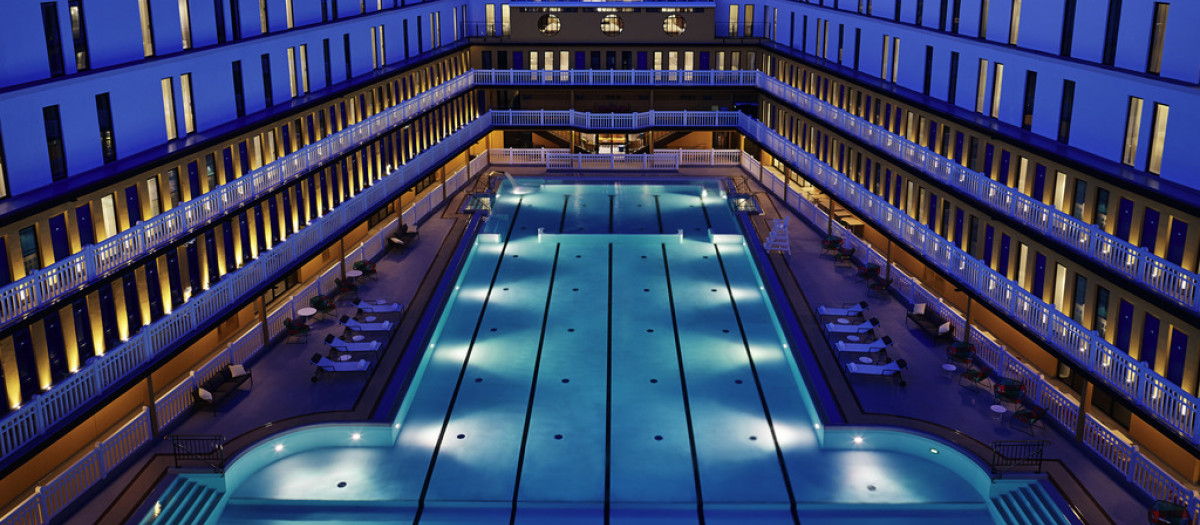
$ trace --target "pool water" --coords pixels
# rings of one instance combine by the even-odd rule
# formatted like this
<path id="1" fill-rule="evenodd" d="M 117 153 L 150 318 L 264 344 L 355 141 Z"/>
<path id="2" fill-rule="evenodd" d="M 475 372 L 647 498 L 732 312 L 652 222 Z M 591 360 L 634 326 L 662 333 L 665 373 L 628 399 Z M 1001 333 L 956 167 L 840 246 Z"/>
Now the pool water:
<path id="1" fill-rule="evenodd" d="M 991 523 L 985 473 L 958 452 L 930 450 L 931 440 L 886 431 L 823 430 L 791 350 L 779 324 L 738 221 L 714 181 L 584 184 L 544 179 L 522 179 L 518 189 L 503 184 L 492 214 L 477 236 L 393 427 L 373 430 L 395 437 L 366 444 L 328 436 L 368 430 L 371 425 L 326 427 L 319 439 L 300 432 L 268 441 L 238 462 L 242 464 L 216 523 L 347 523 L 370 522 L 480 523 L 646 523 L 744 523 L 752 521 L 820 523 Z"/>

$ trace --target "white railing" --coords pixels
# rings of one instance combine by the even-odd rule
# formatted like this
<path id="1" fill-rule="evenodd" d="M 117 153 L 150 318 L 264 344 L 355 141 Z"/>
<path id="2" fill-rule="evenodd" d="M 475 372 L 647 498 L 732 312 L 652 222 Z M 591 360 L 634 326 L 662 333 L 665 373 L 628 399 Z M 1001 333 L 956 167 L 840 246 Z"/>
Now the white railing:
<path id="1" fill-rule="evenodd" d="M 0 518 L 0 525 L 40 525 L 48 522 L 62 509 L 151 440 L 149 409 L 144 407 L 141 412 L 106 439 L 100 442 L 87 454 L 60 472 L 45 484 L 35 487 L 33 492 Z M 243 364 L 264 349 L 262 331 L 263 325 L 259 324 L 246 331 L 155 400 L 159 431 L 164 430 L 189 410 L 194 400 L 192 393 L 207 379 L 231 364 Z M 268 337 L 272 339 L 284 333 L 283 319 L 296 317 L 295 311 L 308 305 L 308 299 L 317 294 L 332 291 L 332 279 L 340 274 L 339 263 L 334 262 L 309 284 L 275 307 L 267 316 Z M 443 195 L 449 196 L 488 166 L 487 153 L 474 159 L 471 165 L 461 168 L 403 212 L 402 217 L 407 224 L 416 224 L 443 202 Z M 346 264 L 373 258 L 385 249 L 398 221 L 393 219 L 346 253 Z"/>
<path id="2" fill-rule="evenodd" d="M 438 164 L 441 159 L 465 149 L 473 137 L 490 129 L 490 121 L 485 114 L 424 151 L 416 157 L 347 200 L 270 249 L 259 253 L 257 258 L 243 267 L 224 276 L 207 290 L 203 291 L 103 355 L 91 359 L 72 375 L 49 390 L 37 395 L 0 421 L 0 456 L 6 456 L 37 437 L 43 431 L 76 411 L 142 364 L 156 357 L 158 353 L 186 335 L 231 304 L 236 304 L 266 279 L 290 265 L 302 254 L 322 243 L 355 218 L 385 202 L 389 195 L 395 195 Z M 182 410 L 169 403 L 163 408 L 169 412 Z"/>
<path id="3" fill-rule="evenodd" d="M 1085 422 L 1083 441 L 1088 447 L 1153 499 L 1177 502 L 1187 506 L 1194 516 L 1200 508 L 1200 499 L 1194 491 L 1147 458 L 1136 446 L 1124 440 L 1089 414 Z M 1040 373 L 1008 352 L 1003 346 L 973 325 L 969 337 L 975 347 L 976 355 L 1003 376 L 1019 380 L 1025 385 L 1030 400 L 1047 409 L 1047 413 L 1068 432 L 1074 432 L 1079 414 L 1079 404 L 1056 388 Z M 763 168 L 750 155 L 742 153 L 749 161 L 748 171 L 776 196 L 791 206 L 817 229 L 824 229 L 828 223 L 827 214 L 776 173 Z M 891 275 L 894 288 L 911 303 L 922 302 L 955 326 L 955 333 L 962 333 L 966 324 L 963 315 L 923 287 L 896 264 L 891 264 Z M 884 267 L 888 264 L 886 258 L 867 243 L 834 220 L 833 228 L 865 263 L 872 262 Z"/>
<path id="4" fill-rule="evenodd" d="M 893 155 L 921 173 L 961 190 L 987 206 L 1018 219 L 1024 224 L 1089 256 L 1098 263 L 1142 284 L 1173 301 L 1192 308 L 1200 308 L 1200 295 L 1196 291 L 1200 278 L 1197 274 L 1039 201 L 1021 192 L 968 169 L 907 139 L 760 71 L 614 71 L 570 70 L 551 71 L 531 70 L 475 70 L 471 72 L 473 85 L 587 85 L 591 86 L 632 85 L 740 86 L 755 87 L 787 102 L 837 128 Z"/>
<path id="5" fill-rule="evenodd" d="M 441 103 L 470 89 L 472 85 L 471 75 L 457 77 L 287 155 L 279 158 L 235 180 L 230 181 L 205 194 L 149 219 L 103 241 L 83 247 L 80 251 L 0 289 L 0 327 L 13 323 L 42 307 L 54 304 L 57 300 L 94 282 L 169 243 L 183 238 L 245 203 L 252 201 L 307 172 L 312 168 L 365 142 Z"/>

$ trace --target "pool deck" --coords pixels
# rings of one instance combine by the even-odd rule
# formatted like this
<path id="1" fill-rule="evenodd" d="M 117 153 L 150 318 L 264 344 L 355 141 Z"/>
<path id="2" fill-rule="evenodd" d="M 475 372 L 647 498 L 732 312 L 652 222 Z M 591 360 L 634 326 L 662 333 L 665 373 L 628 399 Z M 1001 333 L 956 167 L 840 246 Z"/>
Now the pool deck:
<path id="1" fill-rule="evenodd" d="M 1056 487 L 1069 498 L 1086 524 L 1139 523 L 1145 519 L 1146 502 L 1068 433 L 1051 423 L 1031 436 L 993 418 L 991 392 L 962 386 L 942 369 L 944 349 L 905 323 L 906 305 L 892 296 L 868 295 L 865 285 L 853 279 L 854 269 L 820 254 L 818 232 L 752 182 L 765 213 L 754 221 L 762 233 L 766 219 L 791 215 L 791 255 L 772 254 L 770 258 L 824 377 L 840 406 L 824 408 L 827 413 L 837 411 L 847 425 L 879 425 L 912 429 L 938 436 L 989 461 L 991 441 L 1037 439 L 1048 441 L 1043 469 Z M 359 297 L 394 301 L 407 305 L 404 315 L 382 314 L 396 323 L 369 374 L 326 374 L 317 382 L 310 382 L 314 369 L 308 359 L 315 353 L 326 353 L 322 339 L 339 325 L 330 317 L 318 322 L 304 344 L 275 343 L 249 364 L 255 381 L 219 406 L 217 413 L 195 412 L 181 418 L 169 434 L 219 434 L 225 436 L 227 457 L 279 431 L 314 423 L 389 418 L 394 405 L 395 383 L 405 379 L 416 356 L 404 354 L 426 308 L 434 302 L 436 290 L 466 229 L 469 217 L 456 213 L 460 196 L 421 224 L 419 240 L 408 250 L 386 252 L 378 262 L 379 278 L 362 280 Z M 866 299 L 870 305 L 869 315 L 882 321 L 876 333 L 890 336 L 896 343 L 889 356 L 907 360 L 906 387 L 884 377 L 845 377 L 843 363 L 824 336 L 815 312 L 817 305 L 834 305 Z M 64 523 L 125 523 L 146 497 L 175 469 L 168 442 L 156 441 L 116 476 L 98 486 Z M 743 176 L 741 170 L 684 170 L 683 175 Z M 354 311 L 348 302 L 338 302 L 341 315 Z M 384 339 L 381 332 L 366 334 L 372 339 Z"/>

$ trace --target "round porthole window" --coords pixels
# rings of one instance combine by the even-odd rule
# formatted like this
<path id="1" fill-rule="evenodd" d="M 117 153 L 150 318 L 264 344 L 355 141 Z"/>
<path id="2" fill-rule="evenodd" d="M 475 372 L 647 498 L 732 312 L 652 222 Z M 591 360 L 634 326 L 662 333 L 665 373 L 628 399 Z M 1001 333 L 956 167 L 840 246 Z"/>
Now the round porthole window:
<path id="1" fill-rule="evenodd" d="M 610 14 L 603 17 L 600 27 L 603 34 L 607 36 L 618 36 L 623 30 L 623 20 L 618 16 L 614 14 Z"/>
<path id="2" fill-rule="evenodd" d="M 561 30 L 561 22 L 560 18 L 553 14 L 546 14 L 539 18 L 537 25 L 540 32 L 546 36 L 556 36 Z"/>
<path id="3" fill-rule="evenodd" d="M 678 15 L 673 14 L 666 17 L 663 24 L 663 29 L 666 34 L 673 37 L 682 35 L 686 29 L 686 22 L 684 18 Z"/>

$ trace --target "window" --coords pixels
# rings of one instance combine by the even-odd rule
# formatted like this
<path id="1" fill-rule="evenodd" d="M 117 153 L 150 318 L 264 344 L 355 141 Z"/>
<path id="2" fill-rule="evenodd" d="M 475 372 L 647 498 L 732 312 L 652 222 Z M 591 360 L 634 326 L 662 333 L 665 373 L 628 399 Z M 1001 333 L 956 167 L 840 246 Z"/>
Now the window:
<path id="1" fill-rule="evenodd" d="M 227 42 L 225 27 L 224 0 L 214 0 L 214 13 L 217 41 L 218 45 Z"/>
<path id="2" fill-rule="evenodd" d="M 230 18 L 232 30 L 232 37 L 235 41 L 241 39 L 241 34 L 240 11 L 239 2 L 236 0 L 231 0 L 230 5 Z"/>
<path id="3" fill-rule="evenodd" d="M 1169 106 L 1162 104 L 1156 103 L 1152 122 L 1150 139 L 1151 145 L 1146 171 L 1156 174 L 1160 174 L 1165 135 L 1169 110 Z"/>
<path id="4" fill-rule="evenodd" d="M 50 73 L 51 77 L 61 76 L 65 74 L 61 39 L 56 2 L 45 2 L 41 4 L 42 20 L 48 56 Z"/>
<path id="5" fill-rule="evenodd" d="M 387 60 L 385 40 L 385 35 L 384 26 L 380 24 L 378 33 L 379 35 L 379 41 L 378 45 L 380 60 L 381 67 L 387 65 Z"/>
<path id="6" fill-rule="evenodd" d="M 29 226 L 19 231 L 19 240 L 22 256 L 23 265 L 26 275 L 41 268 L 41 263 L 40 259 L 37 235 L 35 226 Z"/>
<path id="7" fill-rule="evenodd" d="M 244 91 L 241 62 L 235 60 L 232 64 L 232 74 L 235 99 L 235 106 L 236 116 L 240 118 L 245 116 L 245 106 Z"/>
<path id="8" fill-rule="evenodd" d="M 930 94 L 931 86 L 931 72 L 933 60 L 933 46 L 926 45 L 924 75 L 923 94 L 928 95 Z"/>
<path id="9" fill-rule="evenodd" d="M 291 30 L 294 26 L 293 0 L 285 0 L 285 7 L 286 27 Z"/>
<path id="10" fill-rule="evenodd" d="M 1109 0 L 1102 56 L 1102 63 L 1110 66 L 1114 65 L 1116 52 L 1118 34 L 1122 0 Z"/>
<path id="11" fill-rule="evenodd" d="M 555 36 L 561 31 L 561 22 L 558 16 L 551 14 L 547 14 L 540 17 L 537 23 L 538 30 L 545 36 Z"/>
<path id="12" fill-rule="evenodd" d="M 623 20 L 618 16 L 614 14 L 610 14 L 603 17 L 600 28 L 603 34 L 610 37 L 619 35 L 623 30 Z"/>
<path id="13" fill-rule="evenodd" d="M 65 152 L 62 133 L 62 125 L 58 105 L 43 107 L 44 123 L 52 177 L 54 181 L 65 179 L 67 175 Z"/>
<path id="14" fill-rule="evenodd" d="M 484 36 L 498 36 L 499 34 L 497 30 L 495 16 L 495 4 L 490 3 L 485 5 L 486 35 Z"/>
<path id="15" fill-rule="evenodd" d="M 112 237 L 118 232 L 118 228 L 116 214 L 115 199 L 112 193 L 101 198 L 101 215 L 104 237 L 106 239 Z"/>
<path id="16" fill-rule="evenodd" d="M 269 32 L 269 18 L 267 0 L 259 0 L 260 8 L 260 28 L 261 34 L 265 34 Z"/>
<path id="17" fill-rule="evenodd" d="M 1022 123 L 1021 127 L 1026 130 L 1031 130 L 1035 97 L 1037 72 L 1033 71 L 1027 71 L 1023 107 Z"/>
<path id="18" fill-rule="evenodd" d="M 1092 220 L 1092 223 L 1098 226 L 1102 229 L 1106 227 L 1110 196 L 1110 192 L 1102 188 L 1098 188 L 1095 200 L 1094 212 Z"/>
<path id="19" fill-rule="evenodd" d="M 173 86 L 173 81 L 171 77 L 161 79 L 161 86 L 163 98 L 164 115 L 166 127 L 167 140 L 172 140 L 178 137 L 177 123 L 175 115 L 175 106 Z"/>
<path id="20" fill-rule="evenodd" d="M 754 31 L 753 27 L 754 19 L 754 4 L 746 4 L 744 7 L 745 14 L 744 19 L 744 32 L 743 36 L 750 37 L 754 36 Z"/>
<path id="21" fill-rule="evenodd" d="M 181 28 L 182 48 L 186 50 L 192 48 L 192 40 L 190 24 L 189 4 L 189 0 L 178 0 L 178 5 Z"/>
<path id="22" fill-rule="evenodd" d="M 739 15 L 739 6 L 735 4 L 729 5 L 729 15 L 728 32 L 727 36 L 733 37 L 734 36 L 738 36 L 739 25 L 738 21 Z"/>
<path id="23" fill-rule="evenodd" d="M 1008 42 L 1011 45 L 1016 45 L 1018 40 L 1018 36 L 1020 21 L 1021 0 L 1012 0 L 1010 19 L 1010 24 Z"/>
<path id="24" fill-rule="evenodd" d="M 308 93 L 310 89 L 308 70 L 307 44 L 300 44 L 300 50 L 298 67 L 300 72 L 301 86 L 304 93 Z"/>
<path id="25" fill-rule="evenodd" d="M 265 101 L 265 106 L 268 108 L 273 106 L 272 81 L 269 54 L 262 54 L 260 58 L 261 60 L 261 65 L 263 84 L 263 89 Z"/>
<path id="26" fill-rule="evenodd" d="M 1082 324 L 1085 316 L 1086 312 L 1087 279 L 1081 275 L 1076 274 L 1074 293 L 1074 297 L 1071 316 L 1075 321 Z"/>
<path id="27" fill-rule="evenodd" d="M 324 65 L 325 85 L 326 87 L 332 85 L 331 59 L 330 56 L 330 43 L 328 38 L 323 39 L 323 55 Z"/>
<path id="28" fill-rule="evenodd" d="M 951 56 L 949 72 L 949 81 L 947 102 L 951 104 L 955 104 L 956 99 L 959 56 L 959 52 L 951 52 Z"/>
<path id="29" fill-rule="evenodd" d="M 82 0 L 69 0 L 68 5 L 68 12 L 71 24 L 71 29 L 74 47 L 77 71 L 85 71 L 90 69 L 90 62 L 84 17 L 82 9 Z"/>
<path id="30" fill-rule="evenodd" d="M 7 170 L 3 146 L 2 134 L 0 134 L 0 198 L 8 197 L 7 180 Z"/>
<path id="31" fill-rule="evenodd" d="M 346 79 L 351 78 L 352 74 L 351 60 L 350 41 L 349 34 L 344 32 L 343 39 L 344 62 L 345 68 L 345 75 Z"/>
<path id="32" fill-rule="evenodd" d="M 984 111 L 984 107 L 986 90 L 987 72 L 988 60 L 984 59 L 980 59 L 979 64 L 977 84 L 977 92 L 975 108 L 976 112 L 981 113 Z"/>
<path id="33" fill-rule="evenodd" d="M 1070 56 L 1072 51 L 1073 32 L 1075 21 L 1077 0 L 1065 0 L 1063 23 L 1061 33 L 1060 56 Z"/>
<path id="34" fill-rule="evenodd" d="M 150 6 L 150 0 L 139 0 L 139 8 L 143 41 L 143 52 L 145 57 L 149 57 L 154 56 L 155 52 Z M 235 32 L 237 31 L 235 23 Z"/>
<path id="35" fill-rule="evenodd" d="M 686 21 L 681 16 L 672 14 L 666 17 L 663 24 L 663 31 L 669 36 L 679 36 L 683 34 L 686 29 Z"/>
<path id="36" fill-rule="evenodd" d="M 1061 264 L 1056 263 L 1055 268 L 1054 300 L 1052 305 L 1057 307 L 1060 312 L 1065 313 L 1066 309 L 1065 298 L 1066 289 L 1065 288 L 1066 275 L 1067 269 Z"/>
<path id="37" fill-rule="evenodd" d="M 1060 120 L 1057 140 L 1065 144 L 1069 142 L 1070 131 L 1073 108 L 1073 100 L 1074 96 L 1075 82 L 1070 80 L 1064 80 L 1062 98 L 1060 106 Z"/>
<path id="38" fill-rule="evenodd" d="M 981 39 L 986 39 L 987 33 L 989 6 L 989 0 L 980 0 L 980 16 L 978 32 L 978 37 Z"/>
<path id="39" fill-rule="evenodd" d="M 1138 143 L 1138 136 L 1140 132 L 1140 123 L 1142 115 L 1143 103 L 1143 99 L 1131 96 L 1129 106 L 1122 159 L 1123 163 L 1130 166 L 1134 165 L 1136 160 Z"/>
<path id="40" fill-rule="evenodd" d="M 95 98 L 97 111 L 103 159 L 105 163 L 114 162 L 117 158 L 109 93 L 105 93 L 97 94 Z"/>
<path id="41" fill-rule="evenodd" d="M 1153 26 L 1147 66 L 1147 72 L 1156 75 L 1160 74 L 1162 62 L 1163 43 L 1169 5 L 1164 2 L 1155 2 L 1155 9 Z"/>
<path id="42" fill-rule="evenodd" d="M 1000 106 L 1002 82 L 1004 65 L 1001 63 L 994 63 L 994 69 L 993 84 L 991 105 L 990 116 L 997 119 Z"/>
<path id="43" fill-rule="evenodd" d="M 1076 179 L 1074 194 L 1074 206 L 1071 215 L 1076 218 L 1083 220 L 1085 219 L 1087 194 L 1088 190 L 1087 181 Z"/>
<path id="44" fill-rule="evenodd" d="M 510 30 L 510 7 L 508 3 L 503 3 L 501 6 L 501 28 L 502 36 L 509 36 Z"/>
<path id="45" fill-rule="evenodd" d="M 181 75 L 181 91 L 184 115 L 185 129 L 185 134 L 189 134 L 196 131 L 196 127 L 192 91 L 191 77 L 190 73 L 185 73 Z"/>
<path id="46" fill-rule="evenodd" d="M 293 98 L 297 96 L 297 79 L 295 61 L 295 48 L 290 46 L 287 50 L 289 79 L 290 94 Z"/>
<path id="47" fill-rule="evenodd" d="M 376 26 L 373 26 L 368 29 L 370 29 L 370 33 L 372 48 L 371 52 L 372 58 L 372 69 L 379 69 L 378 44 L 378 30 Z"/>
<path id="48" fill-rule="evenodd" d="M 157 175 L 146 180 L 147 198 L 147 204 L 149 212 L 149 217 L 153 217 L 161 213 L 161 208 L 159 190 L 159 181 Z"/>

